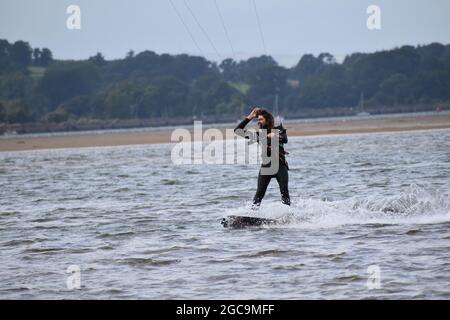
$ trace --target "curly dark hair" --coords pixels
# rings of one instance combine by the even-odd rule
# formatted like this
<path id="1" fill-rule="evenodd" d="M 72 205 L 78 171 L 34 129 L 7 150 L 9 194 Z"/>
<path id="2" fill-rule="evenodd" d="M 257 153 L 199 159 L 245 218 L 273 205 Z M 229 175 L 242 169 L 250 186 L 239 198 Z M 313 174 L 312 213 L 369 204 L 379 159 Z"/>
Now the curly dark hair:
<path id="1" fill-rule="evenodd" d="M 260 115 L 264 117 L 266 121 L 266 129 L 273 129 L 274 127 L 274 118 L 272 114 L 268 111 L 265 109 L 261 109 L 257 111 L 257 115 L 259 116 Z"/>

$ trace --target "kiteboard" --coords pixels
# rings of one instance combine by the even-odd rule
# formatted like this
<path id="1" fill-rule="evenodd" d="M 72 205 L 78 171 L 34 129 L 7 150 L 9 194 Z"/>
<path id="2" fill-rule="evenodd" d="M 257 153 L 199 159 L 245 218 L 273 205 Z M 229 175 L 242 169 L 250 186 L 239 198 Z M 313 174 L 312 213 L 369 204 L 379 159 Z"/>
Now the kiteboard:
<path id="1" fill-rule="evenodd" d="M 271 225 L 275 224 L 280 223 L 280 221 L 276 219 L 272 219 L 259 217 L 247 216 L 240 216 L 232 215 L 226 217 L 222 219 L 221 224 L 226 228 L 241 228 L 257 226 Z"/>

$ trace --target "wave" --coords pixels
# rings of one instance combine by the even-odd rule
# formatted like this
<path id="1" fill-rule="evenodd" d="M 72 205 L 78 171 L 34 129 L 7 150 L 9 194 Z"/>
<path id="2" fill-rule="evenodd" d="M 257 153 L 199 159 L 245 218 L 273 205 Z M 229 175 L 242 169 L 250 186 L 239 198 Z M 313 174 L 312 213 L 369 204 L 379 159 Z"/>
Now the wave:
<path id="1" fill-rule="evenodd" d="M 257 211 L 250 210 L 248 205 L 225 211 L 227 215 L 248 215 L 269 218 L 278 219 L 282 222 L 281 226 L 287 226 L 311 228 L 332 228 L 344 225 L 379 224 L 393 225 L 398 224 L 430 224 L 450 222 L 450 205 L 449 196 L 430 192 L 416 185 L 410 185 L 407 190 L 396 195 L 388 196 L 381 195 L 365 196 L 357 196 L 341 200 L 334 201 L 310 198 L 294 198 L 291 207 L 286 206 L 277 201 L 266 201 L 262 203 L 261 208 Z"/>

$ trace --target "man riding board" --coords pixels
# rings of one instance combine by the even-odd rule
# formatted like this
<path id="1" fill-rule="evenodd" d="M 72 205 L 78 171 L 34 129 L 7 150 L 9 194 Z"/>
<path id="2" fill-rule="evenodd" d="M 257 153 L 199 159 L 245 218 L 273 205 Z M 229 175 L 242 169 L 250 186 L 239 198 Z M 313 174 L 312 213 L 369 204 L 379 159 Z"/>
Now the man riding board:
<path id="1" fill-rule="evenodd" d="M 234 129 L 235 133 L 253 142 L 260 142 L 263 149 L 263 158 L 265 151 L 268 158 L 270 156 L 271 162 L 263 163 L 259 172 L 256 193 L 253 199 L 253 208 L 255 209 L 259 207 L 269 184 L 272 178 L 276 178 L 279 186 L 283 204 L 290 205 L 290 198 L 288 188 L 288 172 L 289 168 L 285 157 L 287 153 L 284 149 L 284 144 L 288 142 L 286 131 L 281 124 L 275 127 L 274 124 L 274 118 L 271 113 L 264 109 L 260 108 L 254 108 L 250 114 Z M 256 133 L 245 129 L 246 125 L 257 117 L 259 130 Z M 272 154 L 272 145 L 275 149 L 278 146 L 275 154 Z M 266 170 L 271 168 L 277 168 L 274 170 Z M 273 161 L 277 161 L 275 167 Z"/>

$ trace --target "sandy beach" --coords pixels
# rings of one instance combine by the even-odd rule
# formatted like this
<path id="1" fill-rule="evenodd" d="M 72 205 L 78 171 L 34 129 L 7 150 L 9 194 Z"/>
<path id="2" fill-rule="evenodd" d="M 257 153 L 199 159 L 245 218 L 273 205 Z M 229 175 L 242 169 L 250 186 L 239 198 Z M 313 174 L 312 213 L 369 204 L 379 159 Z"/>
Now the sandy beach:
<path id="1" fill-rule="evenodd" d="M 96 132 L 76 133 L 72 134 L 41 136 L 18 136 L 2 137 L 0 140 L 0 152 L 42 149 L 71 148 L 126 145 L 141 144 L 170 143 L 173 129 L 162 128 L 154 131 L 123 131 L 102 133 Z M 380 119 L 364 119 L 328 120 L 326 119 L 314 122 L 306 123 L 291 123 L 287 122 L 285 126 L 288 130 L 289 137 L 298 136 L 305 136 L 339 134 L 366 133 L 389 132 L 419 130 L 438 129 L 450 128 L 450 115 L 446 114 L 437 114 L 414 117 L 410 116 Z M 220 127 L 221 132 L 225 130 L 222 125 Z"/>

